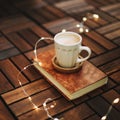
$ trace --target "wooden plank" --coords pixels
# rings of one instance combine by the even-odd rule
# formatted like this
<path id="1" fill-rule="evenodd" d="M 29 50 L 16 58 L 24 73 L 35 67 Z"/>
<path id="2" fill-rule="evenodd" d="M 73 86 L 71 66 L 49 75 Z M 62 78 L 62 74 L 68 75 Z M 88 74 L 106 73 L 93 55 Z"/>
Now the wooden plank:
<path id="1" fill-rule="evenodd" d="M 8 91 L 13 89 L 13 87 L 7 79 L 2 73 L 1 71 L 0 73 L 0 78 L 1 76 L 0 80 L 0 84 L 1 82 L 0 87 L 0 94 L 3 93 L 8 92 Z"/>
<path id="2" fill-rule="evenodd" d="M 120 86 L 119 86 L 114 89 L 120 94 Z"/>
<path id="3" fill-rule="evenodd" d="M 9 49 L 7 49 L 5 50 L 0 52 L 0 60 L 11 57 L 12 56 L 17 55 L 21 52 L 17 51 L 19 50 L 13 47 Z"/>
<path id="4" fill-rule="evenodd" d="M 31 64 L 31 62 L 27 60 L 28 59 L 24 57 L 26 56 L 20 55 L 18 56 L 12 57 L 11 59 L 16 66 L 21 70 L 25 67 Z M 27 77 L 27 79 L 28 77 L 30 81 L 33 81 L 37 79 L 41 78 L 41 76 L 39 72 L 33 67 L 35 66 L 31 66 L 24 71 L 23 72 Z M 22 60 L 22 65 L 21 63 Z"/>
<path id="5" fill-rule="evenodd" d="M 110 104 L 112 103 L 114 99 L 119 98 L 120 96 L 116 91 L 112 90 L 111 90 L 107 92 L 102 95 Z M 116 103 L 118 104 L 113 105 L 114 107 L 120 111 L 120 102 Z"/>
<path id="6" fill-rule="evenodd" d="M 92 51 L 93 51 L 97 54 L 100 54 L 105 52 L 106 50 L 98 44 L 94 42 L 94 41 L 89 38 L 85 36 L 83 36 L 83 44 L 90 47 Z"/>
<path id="7" fill-rule="evenodd" d="M 32 99 L 37 106 L 42 106 L 43 102 L 49 97 L 53 99 L 59 98 L 61 96 L 55 89 L 51 88 L 49 89 L 48 89 L 35 95 L 31 96 Z M 12 104 L 9 106 L 13 112 L 14 112 L 16 116 L 19 116 L 25 113 L 34 109 L 34 107 L 30 102 L 28 99 L 23 99 L 25 100 L 22 100 L 13 104 Z"/>
<path id="8" fill-rule="evenodd" d="M 102 88 L 99 88 L 93 91 L 88 94 L 90 97 L 94 97 L 100 95 L 102 92 L 103 94 L 103 92 Z"/>
<path id="9" fill-rule="evenodd" d="M 36 25 L 37 26 L 34 26 L 30 27 L 31 32 L 32 31 L 41 38 L 42 37 L 53 37 L 51 35 L 42 28 Z M 45 42 L 49 44 L 53 43 L 53 41 L 49 40 L 44 40 Z"/>
<path id="10" fill-rule="evenodd" d="M 105 11 L 109 11 L 110 12 L 116 10 L 114 9 L 119 9 L 120 7 L 120 3 L 115 3 L 117 4 L 109 4 L 111 5 L 101 7 L 100 9 Z"/>
<path id="11" fill-rule="evenodd" d="M 91 0 L 86 0 L 87 3 L 91 5 L 96 7 L 97 8 L 101 6 L 101 4 L 95 1 Z"/>
<path id="12" fill-rule="evenodd" d="M 110 21 L 110 23 L 118 20 L 116 20 L 116 19 L 103 11 L 99 10 L 95 10 L 95 13 L 99 15 L 100 17 L 101 18 L 108 22 L 109 23 Z"/>
<path id="13" fill-rule="evenodd" d="M 115 38 L 113 42 L 119 45 L 117 46 L 120 46 L 120 38 L 116 38 L 116 40 Z"/>
<path id="14" fill-rule="evenodd" d="M 32 61 L 35 56 L 33 51 L 31 51 L 24 54 L 28 57 L 27 58 L 31 60 L 32 58 Z M 45 51 L 43 50 L 47 48 L 41 48 L 43 49 L 40 48 L 38 49 L 37 50 L 37 54 L 42 53 L 40 52 Z M 52 45 L 47 46 L 48 49 L 53 47 L 53 43 Z"/>
<path id="15" fill-rule="evenodd" d="M 97 56 L 91 59 L 90 62 L 91 62 L 97 66 L 99 66 L 106 63 L 111 61 L 115 59 L 120 57 L 120 53 L 119 55 L 120 51 L 120 48 L 118 48 L 111 51 L 108 51 L 107 53 Z"/>
<path id="16" fill-rule="evenodd" d="M 119 84 L 120 84 L 120 71 L 118 71 L 116 72 L 109 76 L 111 77 L 111 78 Z"/>
<path id="17" fill-rule="evenodd" d="M 47 22 L 56 20 L 57 19 L 59 18 L 55 15 L 51 13 L 53 12 L 47 10 L 46 7 L 44 7 L 36 9 L 37 13 L 41 16 L 47 20 Z"/>
<path id="18" fill-rule="evenodd" d="M 65 111 L 66 110 L 67 110 L 73 107 L 73 104 L 69 101 L 65 100 L 67 99 L 62 98 L 61 99 L 55 100 L 56 104 L 56 105 L 52 110 L 51 108 L 50 112 L 52 116 Z M 37 112 L 38 111 L 35 110 L 31 111 L 18 117 L 19 119 L 20 120 L 41 120 L 39 119 L 44 120 L 48 118 L 45 111 L 42 110 Z M 43 109 L 43 107 L 39 107 L 42 109 Z"/>
<path id="19" fill-rule="evenodd" d="M 84 33 L 98 43 L 107 49 L 110 50 L 116 47 L 116 45 L 110 41 L 106 39 L 97 33 L 93 31 L 88 32 L 90 33 Z"/>
<path id="20" fill-rule="evenodd" d="M 106 37 L 111 40 L 116 38 L 120 37 L 120 29 L 116 30 L 107 34 L 105 34 L 105 38 Z"/>
<path id="21" fill-rule="evenodd" d="M 0 24 L 0 30 L 11 27 L 15 25 L 22 24 L 20 23 L 25 23 L 29 22 L 29 19 L 21 14 L 18 14 L 16 15 L 3 18 L 1 18 L 2 23 L 1 21 Z"/>
<path id="22" fill-rule="evenodd" d="M 118 21 L 119 22 L 115 22 L 102 27 L 101 27 L 98 29 L 96 31 L 102 34 L 104 34 L 114 30 L 120 28 L 120 22 Z"/>
<path id="23" fill-rule="evenodd" d="M 18 32 L 27 42 L 29 42 L 34 48 L 35 44 L 39 38 L 38 36 L 29 30 L 27 29 L 25 29 Z M 45 46 L 46 45 L 45 41 L 41 41 L 39 45 L 38 43 L 38 47 Z"/>
<path id="24" fill-rule="evenodd" d="M 109 75 L 110 74 L 113 72 L 118 71 L 116 70 L 120 70 L 120 58 L 119 58 L 115 60 L 100 67 L 99 68 L 105 72 L 105 73 Z"/>
<path id="25" fill-rule="evenodd" d="M 24 12 L 27 10 L 29 10 L 37 8 L 44 6 L 48 5 L 47 4 L 47 3 L 41 0 L 34 0 L 34 3 L 32 0 L 26 1 L 21 1 L 17 0 L 19 1 L 14 0 L 14 5 L 18 8 L 22 10 L 24 10 Z"/>
<path id="26" fill-rule="evenodd" d="M 87 22 L 84 23 L 88 26 L 90 27 L 88 28 L 96 28 L 100 26 L 100 25 L 95 22 L 95 21 L 88 19 Z"/>
<path id="27" fill-rule="evenodd" d="M 5 60 L 0 61 L 0 67 L 1 69 L 4 73 L 9 79 L 15 87 L 16 87 L 20 86 L 17 80 L 17 76 L 19 72 L 19 70 L 14 66 L 10 60 L 7 59 Z M 24 84 L 28 82 L 28 80 L 22 75 L 20 75 L 19 78 L 21 80 L 22 84 Z"/>
<path id="28" fill-rule="evenodd" d="M 74 119 L 76 120 L 80 120 L 84 119 L 93 114 L 95 113 L 84 103 L 79 105 L 78 106 L 73 108 L 74 109 L 70 109 L 70 110 L 65 112 L 60 115 L 59 116 L 59 117 L 63 117 L 65 120 L 70 119 L 68 120 L 73 120 L 73 116 L 74 114 Z"/>
<path id="29" fill-rule="evenodd" d="M 62 18 L 66 16 L 63 12 L 56 8 L 52 6 L 46 6 L 46 8 L 47 10 L 52 12 L 52 14 L 55 14 L 53 15 L 60 17 L 58 18 Z"/>
<path id="30" fill-rule="evenodd" d="M 102 4 L 102 6 L 110 4 L 107 2 L 109 1 L 105 1 L 101 0 L 103 1 L 97 1 Z"/>
<path id="31" fill-rule="evenodd" d="M 41 79 L 40 80 L 33 82 L 22 87 L 27 91 L 27 92 L 30 96 L 44 90 L 50 87 L 50 86 L 45 80 Z M 21 87 L 19 88 L 18 88 L 12 91 L 8 92 L 4 94 L 2 94 L 3 99 L 5 100 L 7 104 L 11 104 L 24 98 L 26 98 L 26 96 L 23 91 Z"/>
<path id="32" fill-rule="evenodd" d="M 62 31 L 64 29 L 68 30 L 66 31 L 71 31 L 79 33 L 79 28 L 76 27 L 76 25 L 80 23 L 80 22 L 70 17 L 66 17 L 55 21 L 49 22 L 45 24 L 43 24 L 45 28 L 46 28 L 51 32 L 54 34 L 55 34 Z"/>
<path id="33" fill-rule="evenodd" d="M 4 28 L 1 30 L 4 34 L 6 34 L 19 31 L 20 30 L 31 27 L 35 25 L 34 23 L 30 21 L 31 22 L 21 23 L 20 23 L 10 27 Z"/>
<path id="34" fill-rule="evenodd" d="M 78 13 L 85 11 L 92 10 L 95 8 L 91 5 L 87 4 L 88 3 L 82 0 L 80 2 L 79 0 L 75 0 L 73 1 L 64 1 L 56 3 L 55 6 L 61 9 L 70 14 L 71 14 L 75 13 L 73 14 Z"/>
<path id="35" fill-rule="evenodd" d="M 32 50 L 33 49 L 31 45 L 28 43 L 20 36 L 16 33 L 10 33 L 6 35 L 8 36 L 6 37 L 8 37 L 10 41 L 14 43 L 15 46 L 16 44 L 16 47 L 20 49 L 22 52 L 27 52 L 25 51 Z"/>
<path id="36" fill-rule="evenodd" d="M 100 120 L 100 117 L 99 116 L 95 114 L 95 115 L 89 117 L 85 120 Z"/>
<path id="37" fill-rule="evenodd" d="M 13 46 L 5 37 L 1 36 L 0 39 L 0 51 L 1 51 L 12 48 Z"/>
<path id="38" fill-rule="evenodd" d="M 85 95 L 81 97 L 74 100 L 73 101 L 74 104 L 79 105 L 79 104 L 84 102 L 89 99 L 89 96 L 87 95 Z"/>
<path id="39" fill-rule="evenodd" d="M 120 19 L 120 10 L 119 9 L 115 9 L 117 10 L 111 12 L 111 15 L 115 16 L 116 18 Z"/>
<path id="40" fill-rule="evenodd" d="M 114 82 L 109 78 L 108 79 L 108 83 L 104 86 L 102 88 L 104 92 L 105 92 L 111 89 L 116 86 L 116 83 Z"/>
<path id="41" fill-rule="evenodd" d="M 110 104 L 107 103 L 102 97 L 98 96 L 88 101 L 88 103 L 92 109 L 98 113 L 99 113 L 100 116 L 104 116 L 108 110 Z M 108 119 L 111 120 L 118 118 L 119 120 L 120 117 L 119 112 L 115 109 L 113 108 L 111 113 L 109 114 Z M 102 111 L 101 109 L 102 107 Z"/>
<path id="42" fill-rule="evenodd" d="M 119 1 L 120 0 L 109 0 L 110 3 L 115 3 Z"/>
<path id="43" fill-rule="evenodd" d="M 51 1 L 48 0 L 47 3 L 50 3 L 48 4 L 52 5 L 59 2 L 64 1 L 62 0 L 56 0 L 58 1 L 54 0 L 49 0 Z"/>
<path id="44" fill-rule="evenodd" d="M 38 14 L 36 10 L 33 11 L 33 10 L 29 11 L 26 11 L 26 13 L 30 16 L 36 21 L 40 24 L 46 23 L 47 21 L 47 20 Z"/>
<path id="45" fill-rule="evenodd" d="M 72 1 L 61 1 L 55 4 L 56 7 L 60 8 L 69 9 L 77 7 L 75 6 L 80 6 L 81 7 L 87 5 L 87 3 L 85 1 L 81 0 L 82 1 L 76 0 Z"/>
<path id="46" fill-rule="evenodd" d="M 0 98 L 0 120 L 15 120 L 15 119 L 11 114 L 8 109 L 1 100 Z"/>
<path id="47" fill-rule="evenodd" d="M 98 14 L 99 15 L 99 19 L 97 20 L 92 19 L 94 20 L 94 21 L 103 26 L 109 23 L 105 20 Z"/>

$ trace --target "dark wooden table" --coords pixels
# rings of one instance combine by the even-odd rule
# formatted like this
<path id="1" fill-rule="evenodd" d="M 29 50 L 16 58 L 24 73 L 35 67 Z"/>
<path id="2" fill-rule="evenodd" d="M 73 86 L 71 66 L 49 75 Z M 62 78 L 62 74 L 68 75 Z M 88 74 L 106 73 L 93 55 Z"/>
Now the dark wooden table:
<path id="1" fill-rule="evenodd" d="M 100 17 L 98 21 L 94 21 L 93 19 L 89 19 L 85 24 L 90 28 L 90 32 L 82 34 L 83 40 L 83 45 L 89 46 L 92 50 L 92 55 L 89 61 L 95 65 L 104 72 L 108 75 L 109 79 L 108 84 L 86 95 L 75 100 L 71 101 L 66 100 L 55 88 L 48 83 L 45 79 L 33 66 L 28 69 L 22 73 L 20 77 L 22 84 L 35 103 L 42 109 L 42 103 L 49 97 L 53 98 L 56 103 L 56 107 L 50 110 L 52 116 L 60 118 L 62 117 L 66 120 L 100 120 L 101 117 L 106 114 L 108 108 L 112 102 L 115 98 L 120 97 L 120 0 L 65 0 L 1 0 L 0 3 L 0 120 L 43 120 L 48 119 L 46 112 L 42 110 L 38 112 L 36 112 L 31 104 L 26 97 L 17 81 L 17 74 L 23 67 L 32 63 L 33 51 L 35 43 L 40 37 L 46 36 L 53 37 L 55 34 L 63 29 L 74 31 L 79 33 L 78 29 L 74 26 L 81 21 L 82 17 L 89 13 L 97 13 Z M 109 116 L 109 120 L 120 120 L 120 102 L 114 106 Z M 53 44 L 51 41 L 43 41 L 39 44 L 38 48 Z"/>

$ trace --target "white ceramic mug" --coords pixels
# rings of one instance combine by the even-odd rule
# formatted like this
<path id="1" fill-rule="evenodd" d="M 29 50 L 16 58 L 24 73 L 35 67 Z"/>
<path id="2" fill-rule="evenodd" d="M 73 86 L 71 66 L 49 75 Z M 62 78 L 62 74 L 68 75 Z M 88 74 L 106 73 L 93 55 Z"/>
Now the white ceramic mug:
<path id="1" fill-rule="evenodd" d="M 80 63 L 87 60 L 90 56 L 91 55 L 91 51 L 89 47 L 80 45 L 82 44 L 82 37 L 78 34 L 74 32 L 67 31 L 65 32 L 61 32 L 56 34 L 54 38 L 55 44 L 55 48 L 57 63 L 58 61 L 59 66 L 66 68 L 74 67 L 77 64 L 75 63 Z M 88 55 L 84 58 L 79 58 L 80 53 L 83 49 L 84 50 L 88 52 Z"/>

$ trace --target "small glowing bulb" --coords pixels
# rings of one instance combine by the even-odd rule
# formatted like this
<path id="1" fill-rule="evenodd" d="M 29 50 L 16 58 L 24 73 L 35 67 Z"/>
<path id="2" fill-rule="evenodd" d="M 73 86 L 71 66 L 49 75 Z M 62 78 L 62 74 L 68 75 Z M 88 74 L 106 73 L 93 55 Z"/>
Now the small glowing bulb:
<path id="1" fill-rule="evenodd" d="M 78 25 L 77 23 L 76 27 L 80 27 L 79 23 Z"/>
<path id="2" fill-rule="evenodd" d="M 24 67 L 24 70 L 28 69 L 26 68 L 28 67 Z"/>
<path id="3" fill-rule="evenodd" d="M 66 32 L 66 29 L 63 29 L 62 32 Z"/>
<path id="4" fill-rule="evenodd" d="M 79 29 L 80 33 L 83 33 L 85 31 L 83 30 L 85 29 L 81 28 Z"/>
<path id="5" fill-rule="evenodd" d="M 82 20 L 84 21 L 87 21 L 87 18 L 85 17 L 84 16 Z"/>
<path id="6" fill-rule="evenodd" d="M 43 106 L 46 107 L 46 103 L 43 103 Z"/>
<path id="7" fill-rule="evenodd" d="M 116 98 L 113 102 L 114 104 L 118 103 L 120 99 L 118 98 Z"/>
<path id="8" fill-rule="evenodd" d="M 58 118 L 54 118 L 54 120 L 60 120 Z"/>
<path id="9" fill-rule="evenodd" d="M 93 18 L 98 19 L 99 17 L 99 15 L 97 14 L 93 14 Z"/>
<path id="10" fill-rule="evenodd" d="M 85 32 L 89 32 L 89 29 L 87 28 L 86 27 Z"/>
<path id="11" fill-rule="evenodd" d="M 39 111 L 37 110 L 39 110 L 38 106 L 35 110 Z"/>
<path id="12" fill-rule="evenodd" d="M 22 84 L 19 80 L 19 84 L 22 85 Z"/>
<path id="13" fill-rule="evenodd" d="M 41 40 L 45 39 L 43 38 L 45 37 L 41 37 Z"/>
<path id="14" fill-rule="evenodd" d="M 42 66 L 42 63 L 40 62 L 37 63 L 41 66 Z"/>
<path id="15" fill-rule="evenodd" d="M 34 50 L 34 53 L 36 53 L 36 50 Z"/>
<path id="16" fill-rule="evenodd" d="M 107 116 L 104 116 L 100 119 L 102 120 L 106 120 Z"/>
<path id="17" fill-rule="evenodd" d="M 51 104 L 50 108 L 54 108 L 56 106 L 52 105 Z"/>
<path id="18" fill-rule="evenodd" d="M 34 109 L 38 109 L 39 108 L 35 105 L 34 104 Z"/>
<path id="19" fill-rule="evenodd" d="M 30 97 L 27 98 L 31 101 L 33 99 Z"/>

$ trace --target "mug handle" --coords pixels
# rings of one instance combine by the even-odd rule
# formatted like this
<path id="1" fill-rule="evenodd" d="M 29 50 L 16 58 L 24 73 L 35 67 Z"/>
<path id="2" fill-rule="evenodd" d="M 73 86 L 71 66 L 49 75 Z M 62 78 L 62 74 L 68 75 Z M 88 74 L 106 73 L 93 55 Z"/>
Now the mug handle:
<path id="1" fill-rule="evenodd" d="M 77 63 L 79 63 L 87 60 L 91 55 L 91 49 L 89 47 L 85 46 L 80 46 L 80 51 L 83 51 L 84 50 L 88 52 L 88 55 L 84 58 L 79 58 L 77 59 Z"/>

